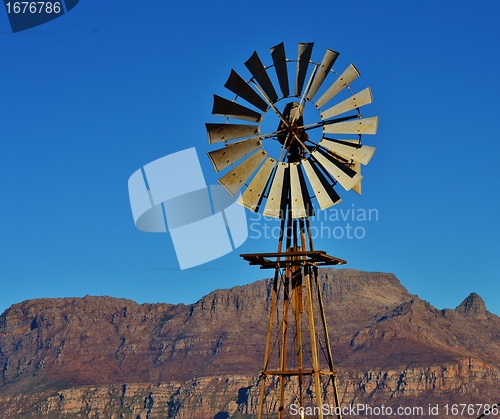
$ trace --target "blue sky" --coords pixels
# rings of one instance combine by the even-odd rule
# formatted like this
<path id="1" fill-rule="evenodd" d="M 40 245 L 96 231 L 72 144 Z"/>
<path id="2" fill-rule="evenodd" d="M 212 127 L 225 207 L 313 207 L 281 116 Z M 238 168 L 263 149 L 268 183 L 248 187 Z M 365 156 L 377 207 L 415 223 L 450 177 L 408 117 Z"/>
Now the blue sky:
<path id="1" fill-rule="evenodd" d="M 205 122 L 221 122 L 211 114 L 213 93 L 232 98 L 223 87 L 232 67 L 248 79 L 244 63 L 256 49 L 265 64 L 272 64 L 268 49 L 284 40 L 289 58 L 294 58 L 298 42 L 314 42 L 313 60 L 320 61 L 327 47 L 342 53 L 333 68 L 340 72 L 352 62 L 362 74 L 352 87 L 358 90 L 371 86 L 375 102 L 362 110 L 364 116 L 380 116 L 379 133 L 362 141 L 378 148 L 371 162 L 363 171 L 363 197 L 340 190 L 343 201 L 336 209 L 377 210 L 377 219 L 354 224 L 363 228 L 363 239 L 317 239 L 316 247 L 349 261 L 348 268 L 395 273 L 407 289 L 439 308 L 456 307 L 471 291 L 482 295 L 489 310 L 500 315 L 498 191 L 500 143 L 498 112 L 500 61 L 499 1 L 389 1 L 188 1 L 184 2 L 83 0 L 68 14 L 36 28 L 12 34 L 5 12 L 0 11 L 0 194 L 2 202 L 0 232 L 0 312 L 16 302 L 32 298 L 107 295 L 143 302 L 191 303 L 212 290 L 253 282 L 271 274 L 247 265 L 237 254 L 275 250 L 275 240 L 250 238 L 237 251 L 197 268 L 179 271 L 170 235 L 143 233 L 134 227 L 127 191 L 127 179 L 138 168 L 165 155 L 191 147 L 197 148 L 207 183 L 215 183 L 217 178 L 205 153 L 213 149 L 206 140 Z"/>

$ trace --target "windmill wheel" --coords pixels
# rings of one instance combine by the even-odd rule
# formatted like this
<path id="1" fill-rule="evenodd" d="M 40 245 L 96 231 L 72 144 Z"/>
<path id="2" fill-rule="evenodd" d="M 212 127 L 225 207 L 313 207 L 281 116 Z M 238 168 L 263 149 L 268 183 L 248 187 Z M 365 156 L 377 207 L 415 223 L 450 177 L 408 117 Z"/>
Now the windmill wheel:
<path id="1" fill-rule="evenodd" d="M 238 202 L 256 213 L 266 199 L 263 215 L 278 218 L 285 218 L 288 203 L 292 219 L 314 215 L 311 198 L 315 197 L 322 210 L 342 201 L 334 188 L 338 183 L 345 189 L 361 193 L 361 165 L 367 165 L 376 148 L 361 144 L 362 134 L 376 134 L 378 117 L 362 118 L 359 108 L 372 102 L 372 95 L 369 87 L 354 94 L 349 85 L 361 74 L 352 63 L 339 76 L 332 67 L 340 53 L 328 49 L 320 63 L 311 61 L 313 43 L 299 43 L 297 60 L 286 59 L 284 43 L 271 48 L 272 65 L 265 67 L 256 52 L 244 63 L 252 77 L 247 81 L 232 69 L 225 87 L 237 96 L 233 101 L 214 95 L 213 114 L 226 117 L 225 123 L 206 123 L 210 144 L 223 143 L 224 147 L 208 153 L 217 173 L 231 167 L 218 181 L 234 196 L 243 186 L 247 185 Z M 279 122 L 277 127 L 269 132 L 263 132 L 262 122 L 266 113 L 275 113 Z M 314 121 L 305 121 L 304 110 L 309 102 L 319 111 L 320 118 Z M 271 156 L 265 151 L 263 142 L 276 141 L 281 150 L 278 156 Z M 289 63 L 296 63 L 294 93 L 290 94 L 288 71 Z M 330 73 L 337 77 L 327 89 L 320 89 Z M 352 95 L 339 101 L 332 100 L 346 88 Z M 314 141 L 310 136 L 313 130 L 321 131 L 320 141 Z M 281 97 L 277 92 L 270 77 L 278 81 Z M 231 123 L 232 118 L 248 123 Z M 238 100 L 246 101 L 244 106 Z"/>

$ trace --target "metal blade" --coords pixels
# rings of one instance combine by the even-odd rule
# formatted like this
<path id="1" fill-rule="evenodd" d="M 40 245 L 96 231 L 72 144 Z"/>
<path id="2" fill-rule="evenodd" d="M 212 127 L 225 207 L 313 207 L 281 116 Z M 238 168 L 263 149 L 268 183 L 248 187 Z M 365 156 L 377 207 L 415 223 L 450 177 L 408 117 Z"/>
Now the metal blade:
<path id="1" fill-rule="evenodd" d="M 252 137 L 259 134 L 259 125 L 228 124 L 210 124 L 208 123 L 204 125 L 207 129 L 208 139 L 208 143 L 211 144 L 220 143 L 224 141 L 236 140 L 236 139 L 248 137 Z"/>
<path id="2" fill-rule="evenodd" d="M 302 165 L 297 167 L 298 171 L 299 179 L 301 187 L 303 198 L 304 203 L 307 215 L 308 216 L 315 216 L 314 211 L 311 199 L 309 192 L 308 187 L 305 180 L 305 176 L 302 169 Z"/>
<path id="3" fill-rule="evenodd" d="M 210 144 L 253 136 L 259 135 L 259 126 L 254 125 L 234 124 L 206 123 L 206 127 L 208 135 L 208 140 Z"/>
<path id="4" fill-rule="evenodd" d="M 289 84 L 284 43 L 282 42 L 276 46 L 271 49 L 271 54 L 274 64 L 275 69 L 280 87 L 283 97 L 289 97 Z"/>
<path id="5" fill-rule="evenodd" d="M 270 79 L 257 53 L 255 51 L 253 54 L 245 63 L 246 66 L 265 93 L 268 97 L 273 103 L 277 101 L 278 97 Z"/>
<path id="6" fill-rule="evenodd" d="M 341 122 L 334 124 L 324 125 L 324 133 L 337 134 L 375 134 L 377 130 L 378 124 L 378 117 L 372 117 L 366 118 Z"/>
<path id="7" fill-rule="evenodd" d="M 326 119 L 341 114 L 368 104 L 372 103 L 372 94 L 369 87 L 347 99 L 328 109 L 321 113 L 321 118 Z"/>
<path id="8" fill-rule="evenodd" d="M 264 112 L 267 110 L 268 106 L 266 102 L 246 83 L 244 79 L 240 76 L 232 69 L 229 77 L 225 84 L 225 87 L 250 103 L 259 109 Z"/>
<path id="9" fill-rule="evenodd" d="M 353 160 L 361 163 L 365 165 L 370 161 L 376 149 L 373 147 L 365 145 L 350 145 L 334 140 L 322 139 L 319 144 L 320 147 L 323 147 L 349 160 Z"/>
<path id="10" fill-rule="evenodd" d="M 299 43 L 298 48 L 298 54 L 296 75 L 296 79 L 295 90 L 294 95 L 298 97 L 301 96 L 304 83 L 314 43 Z"/>
<path id="11" fill-rule="evenodd" d="M 315 162 L 311 163 L 309 159 L 301 161 L 309 181 L 317 199 L 321 209 L 323 210 L 341 202 L 341 199 L 332 186 L 316 166 Z"/>
<path id="12" fill-rule="evenodd" d="M 230 194 L 234 196 L 240 189 L 255 171 L 266 157 L 267 153 L 263 150 L 258 151 L 242 162 L 232 170 L 218 180 L 220 184 L 226 188 Z"/>
<path id="13" fill-rule="evenodd" d="M 299 166 L 298 168 L 300 184 L 302 191 L 302 199 L 304 200 L 304 204 L 306 208 L 307 216 L 310 217 L 314 216 L 314 209 L 309 192 L 306 181 L 304 173 L 302 169 L 302 166 Z"/>
<path id="14" fill-rule="evenodd" d="M 353 186 L 352 190 L 359 194 L 360 195 L 362 194 L 362 190 L 361 181 L 360 179 L 359 183 L 354 186 Z M 354 166 L 353 171 L 354 169 L 357 173 L 361 174 L 361 164 L 357 162 L 354 162 Z"/>
<path id="15" fill-rule="evenodd" d="M 289 179 L 285 174 L 288 170 L 288 163 L 280 162 L 277 167 L 268 196 L 265 208 L 263 212 L 263 216 L 269 216 L 275 218 L 284 218 L 286 215 L 286 204 L 288 192 L 288 185 Z"/>
<path id="16" fill-rule="evenodd" d="M 302 172 L 300 162 L 290 164 L 290 180 L 291 202 L 291 210 L 292 218 L 301 218 L 314 215 L 312 212 L 312 207 L 307 189 Z"/>
<path id="17" fill-rule="evenodd" d="M 330 100 L 341 91 L 349 84 L 360 75 L 359 71 L 356 68 L 352 63 L 338 78 L 318 100 L 315 104 L 317 107 L 321 107 Z"/>
<path id="18" fill-rule="evenodd" d="M 363 178 L 360 174 L 353 171 L 349 169 L 349 173 L 353 173 L 353 176 L 349 176 L 346 172 L 346 167 L 341 168 L 342 164 L 339 162 L 335 162 L 335 160 L 327 158 L 326 155 L 322 154 L 320 151 L 316 150 L 312 154 L 316 161 L 329 173 L 347 190 L 351 189 Z"/>
<path id="19" fill-rule="evenodd" d="M 217 115 L 225 116 L 229 118 L 234 118 L 243 120 L 247 120 L 255 122 L 259 122 L 262 115 L 254 111 L 234 102 L 214 94 L 214 101 L 213 105 L 212 114 Z"/>
<path id="20" fill-rule="evenodd" d="M 256 213 L 259 210 L 265 190 L 271 178 L 272 171 L 277 161 L 269 157 L 268 157 L 237 202 Z"/>
<path id="21" fill-rule="evenodd" d="M 297 168 L 300 163 L 293 163 L 289 165 L 290 171 L 290 179 L 291 201 L 291 214 L 292 218 L 302 218 L 307 215 L 306 210 L 304 204 L 302 191 Z"/>
<path id="22" fill-rule="evenodd" d="M 233 164 L 245 156 L 250 154 L 262 145 L 260 139 L 249 139 L 247 140 L 231 144 L 218 150 L 207 153 L 216 171 L 219 172 Z"/>
<path id="23" fill-rule="evenodd" d="M 315 77 L 307 94 L 306 99 L 312 100 L 321 86 L 332 67 L 334 63 L 339 55 L 339 53 L 328 48 L 317 71 Z"/>

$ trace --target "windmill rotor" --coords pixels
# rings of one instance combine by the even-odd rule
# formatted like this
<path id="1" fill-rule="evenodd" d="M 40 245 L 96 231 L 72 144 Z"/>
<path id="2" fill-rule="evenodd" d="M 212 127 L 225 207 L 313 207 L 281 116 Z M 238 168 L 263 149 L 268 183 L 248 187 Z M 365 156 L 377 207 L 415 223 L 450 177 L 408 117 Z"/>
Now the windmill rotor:
<path id="1" fill-rule="evenodd" d="M 369 87 L 355 93 L 349 85 L 361 75 L 352 63 L 339 74 L 333 68 L 340 53 L 328 48 L 320 62 L 311 61 L 314 43 L 299 43 L 296 59 L 287 59 L 283 42 L 270 49 L 272 64 L 265 66 L 256 51 L 245 63 L 251 77 L 246 80 L 232 69 L 224 87 L 237 96 L 232 100 L 214 94 L 212 114 L 227 118 L 224 123 L 206 123 L 209 143 L 222 146 L 208 154 L 217 172 L 228 171 L 219 178 L 219 183 L 233 195 L 246 187 L 238 202 L 254 212 L 264 208 L 264 215 L 283 219 L 287 198 L 292 197 L 292 218 L 301 218 L 313 215 L 312 198 L 316 200 L 320 208 L 325 209 L 342 201 L 334 187 L 339 185 L 346 189 L 361 193 L 361 166 L 368 164 L 376 148 L 361 143 L 363 134 L 376 134 L 379 117 L 362 118 L 360 108 L 372 103 L 372 93 Z M 269 114 L 276 115 L 279 124 L 271 130 L 264 130 L 262 124 L 264 117 Z M 306 120 L 304 111 L 309 102 L 319 113 L 319 119 L 311 121 Z M 269 155 L 264 146 L 272 141 L 280 151 L 279 155 Z M 351 93 L 347 98 L 339 99 L 339 94 L 346 89 Z M 295 62 L 295 77 L 290 77 L 289 70 Z M 309 134 L 320 132 L 318 141 Z"/>

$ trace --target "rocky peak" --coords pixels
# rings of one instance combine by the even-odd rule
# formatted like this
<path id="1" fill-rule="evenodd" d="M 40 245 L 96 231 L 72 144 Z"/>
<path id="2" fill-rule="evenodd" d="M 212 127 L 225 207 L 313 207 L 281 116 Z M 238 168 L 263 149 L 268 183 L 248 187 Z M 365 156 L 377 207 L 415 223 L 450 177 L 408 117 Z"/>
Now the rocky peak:
<path id="1" fill-rule="evenodd" d="M 487 312 L 485 304 L 482 298 L 477 294 L 473 292 L 466 298 L 464 300 L 460 305 L 456 307 L 455 311 L 461 315 L 465 317 L 472 317 L 484 319 L 487 317 Z"/>

